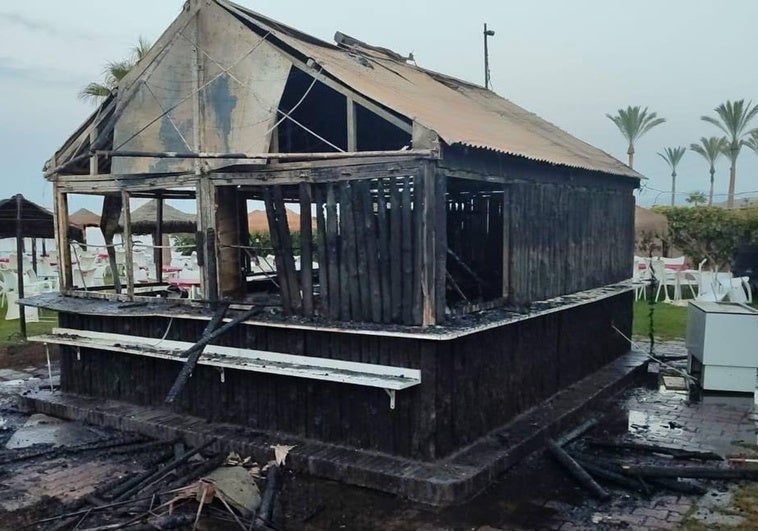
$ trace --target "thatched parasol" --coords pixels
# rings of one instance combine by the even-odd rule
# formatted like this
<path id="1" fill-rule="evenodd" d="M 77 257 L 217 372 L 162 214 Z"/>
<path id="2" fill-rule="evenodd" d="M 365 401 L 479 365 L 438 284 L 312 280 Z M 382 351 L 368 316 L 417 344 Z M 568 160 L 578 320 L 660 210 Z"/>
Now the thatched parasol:
<path id="1" fill-rule="evenodd" d="M 635 233 L 638 234 L 645 232 L 661 236 L 665 235 L 668 230 L 668 221 L 665 215 L 655 211 L 638 206 L 635 206 Z"/>
<path id="2" fill-rule="evenodd" d="M 69 221 L 71 225 L 84 229 L 88 227 L 100 227 L 100 216 L 85 208 L 82 208 L 69 216 Z"/>
<path id="3" fill-rule="evenodd" d="M 169 205 L 164 203 L 163 212 L 162 232 L 165 234 L 192 233 L 197 232 L 196 215 L 183 212 Z M 137 208 L 131 212 L 131 229 L 133 234 L 152 234 L 156 232 L 157 218 L 157 200 L 152 200 Z M 119 221 L 120 232 L 123 229 L 123 215 Z"/>
<path id="4" fill-rule="evenodd" d="M 0 200 L 0 238 L 13 238 L 17 237 L 16 222 L 19 206 L 21 210 L 22 237 L 43 238 L 51 239 L 55 237 L 54 230 L 54 220 L 53 213 L 41 206 L 21 196 L 14 196 L 8 199 Z M 81 241 L 82 237 L 82 230 L 77 226 L 70 224 L 69 229 L 69 238 Z"/>

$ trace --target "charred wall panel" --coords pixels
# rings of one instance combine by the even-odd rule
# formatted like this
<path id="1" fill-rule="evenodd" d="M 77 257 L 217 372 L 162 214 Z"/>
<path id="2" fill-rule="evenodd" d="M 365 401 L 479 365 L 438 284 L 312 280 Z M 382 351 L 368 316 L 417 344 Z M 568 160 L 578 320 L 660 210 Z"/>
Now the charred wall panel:
<path id="1" fill-rule="evenodd" d="M 422 369 L 422 385 L 397 392 L 396 409 L 390 410 L 388 397 L 382 389 L 226 369 L 224 384 L 216 367 L 197 366 L 178 403 L 178 409 L 213 421 L 233 423 L 264 431 L 279 431 L 302 437 L 419 459 L 438 459 L 477 439 L 628 350 L 628 346 L 610 327 L 611 320 L 625 333 L 630 333 L 632 293 L 624 293 L 596 302 L 447 341 L 441 341 L 242 325 L 220 338 L 218 344 L 302 355 Z M 134 355 L 82 349 L 78 360 L 75 348 L 61 348 L 62 387 L 66 391 L 160 407 L 180 368 L 177 362 Z M 169 324 L 168 318 L 118 318 L 60 313 L 61 326 L 162 338 Z M 166 338 L 189 341 L 200 337 L 206 321 L 174 319 Z"/>

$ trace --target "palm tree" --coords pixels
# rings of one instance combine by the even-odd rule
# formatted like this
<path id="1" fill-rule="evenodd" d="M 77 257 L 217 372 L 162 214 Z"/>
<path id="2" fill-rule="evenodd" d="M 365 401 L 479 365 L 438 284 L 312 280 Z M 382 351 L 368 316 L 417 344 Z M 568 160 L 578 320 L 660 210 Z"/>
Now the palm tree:
<path id="1" fill-rule="evenodd" d="M 689 204 L 693 204 L 694 206 L 698 206 L 706 203 L 707 199 L 704 193 L 699 191 L 689 193 L 685 200 Z"/>
<path id="2" fill-rule="evenodd" d="M 140 37 L 136 45 L 131 48 L 131 56 L 127 59 L 107 63 L 105 70 L 105 78 L 103 83 L 91 82 L 80 91 L 79 96 L 81 99 L 90 101 L 96 103 L 101 99 L 115 93 L 119 82 L 148 52 L 151 46 L 150 42 Z"/>
<path id="3" fill-rule="evenodd" d="M 665 122 L 665 118 L 658 118 L 655 112 L 648 113 L 647 106 L 643 109 L 639 106 L 628 106 L 627 109 L 619 109 L 616 117 L 606 113 L 607 117 L 614 122 L 622 134 L 628 142 L 628 165 L 633 169 L 633 160 L 635 151 L 634 146 L 637 140 L 653 128 Z"/>
<path id="4" fill-rule="evenodd" d="M 701 137 L 700 143 L 692 143 L 689 148 L 703 157 L 709 165 L 710 179 L 710 187 L 708 199 L 708 206 L 712 206 L 714 187 L 715 164 L 720 156 L 724 154 L 727 149 L 728 143 L 725 137 Z M 758 144 L 756 145 L 758 149 Z"/>
<path id="5" fill-rule="evenodd" d="M 676 189 L 676 169 L 686 151 L 686 147 L 677 147 L 673 148 L 669 147 L 664 149 L 663 153 L 660 152 L 657 154 L 667 162 L 672 171 L 671 175 L 672 177 L 671 202 L 671 206 L 674 206 Z"/>
<path id="6" fill-rule="evenodd" d="M 734 202 L 736 175 L 736 163 L 741 149 L 744 135 L 751 133 L 747 129 L 750 122 L 758 113 L 758 106 L 754 106 L 751 101 L 746 103 L 744 99 L 732 102 L 728 100 L 714 109 L 717 117 L 702 116 L 701 119 L 718 127 L 727 135 L 727 154 L 730 160 L 730 179 L 727 206 L 732 209 Z"/>

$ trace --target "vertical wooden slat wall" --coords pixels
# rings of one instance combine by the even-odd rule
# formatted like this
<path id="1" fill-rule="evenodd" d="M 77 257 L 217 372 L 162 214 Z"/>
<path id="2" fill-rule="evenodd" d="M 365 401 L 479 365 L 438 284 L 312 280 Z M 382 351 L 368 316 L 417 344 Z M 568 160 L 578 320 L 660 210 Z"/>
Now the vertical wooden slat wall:
<path id="1" fill-rule="evenodd" d="M 419 325 L 437 324 L 445 313 L 444 278 L 446 269 L 447 235 L 445 228 L 445 177 L 436 178 L 433 163 L 426 163 L 418 174 L 376 179 L 360 179 L 330 183 L 313 183 L 297 190 L 301 211 L 309 211 L 312 204 L 316 209 L 316 233 L 303 235 L 312 248 L 315 239 L 319 285 L 315 307 L 322 316 L 347 321 Z M 283 308 L 286 314 L 312 314 L 310 298 L 314 297 L 314 286 L 301 275 L 299 280 L 293 268 L 291 236 L 286 221 L 283 186 L 273 185 L 263 189 Z"/>

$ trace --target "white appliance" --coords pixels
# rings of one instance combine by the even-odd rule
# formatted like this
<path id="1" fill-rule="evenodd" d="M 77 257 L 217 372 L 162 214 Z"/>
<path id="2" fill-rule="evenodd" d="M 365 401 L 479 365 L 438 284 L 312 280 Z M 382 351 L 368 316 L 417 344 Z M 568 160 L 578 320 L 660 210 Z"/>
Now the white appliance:
<path id="1" fill-rule="evenodd" d="M 688 352 L 688 370 L 694 376 L 699 376 L 701 387 L 705 390 L 755 393 L 756 389 L 756 377 L 758 365 L 758 310 L 742 303 L 699 301 L 689 303 L 686 345 Z"/>

